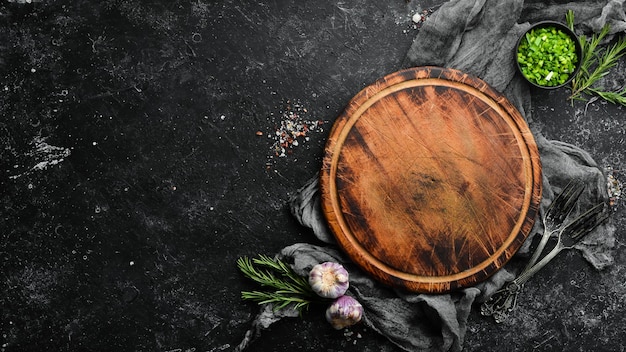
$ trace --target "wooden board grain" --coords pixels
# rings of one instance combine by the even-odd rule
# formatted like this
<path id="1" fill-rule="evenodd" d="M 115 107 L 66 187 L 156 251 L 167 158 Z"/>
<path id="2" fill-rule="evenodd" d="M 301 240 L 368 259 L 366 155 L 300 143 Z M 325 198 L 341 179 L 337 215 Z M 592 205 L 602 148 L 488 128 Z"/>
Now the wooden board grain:
<path id="1" fill-rule="evenodd" d="M 419 67 L 396 72 L 379 80 L 356 95 L 333 125 L 326 147 L 320 178 L 323 212 L 339 244 L 354 262 L 383 283 L 417 292 L 439 293 L 473 285 L 487 278 L 504 265 L 522 245 L 533 225 L 541 198 L 541 165 L 536 143 L 524 119 L 508 100 L 479 79 L 455 70 L 435 67 Z"/>

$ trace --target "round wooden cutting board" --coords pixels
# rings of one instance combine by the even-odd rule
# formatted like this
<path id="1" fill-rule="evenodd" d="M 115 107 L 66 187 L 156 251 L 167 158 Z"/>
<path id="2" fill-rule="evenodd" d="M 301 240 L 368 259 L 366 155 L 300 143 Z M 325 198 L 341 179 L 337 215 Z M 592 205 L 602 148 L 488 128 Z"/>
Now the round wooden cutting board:
<path id="1" fill-rule="evenodd" d="M 541 165 L 536 143 L 525 121 L 513 105 L 483 81 L 456 70 L 433 67 L 418 67 L 390 74 L 358 93 L 335 122 L 327 144 L 320 179 L 323 212 L 339 244 L 354 262 L 383 283 L 417 292 L 440 293 L 473 285 L 487 278 L 504 265 L 522 245 L 532 228 L 541 198 Z"/>

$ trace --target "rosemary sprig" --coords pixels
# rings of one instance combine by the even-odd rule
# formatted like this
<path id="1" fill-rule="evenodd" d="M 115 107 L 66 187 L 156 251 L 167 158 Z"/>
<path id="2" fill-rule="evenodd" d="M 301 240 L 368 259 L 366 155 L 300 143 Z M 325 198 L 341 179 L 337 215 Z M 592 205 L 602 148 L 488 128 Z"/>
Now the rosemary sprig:
<path id="1" fill-rule="evenodd" d="M 295 296 L 290 296 L 285 292 L 279 291 L 273 292 L 251 291 L 242 291 L 242 298 L 255 301 L 259 304 L 275 303 L 275 309 L 279 310 L 284 308 L 290 304 L 293 304 L 294 309 L 300 312 L 305 309 L 307 309 L 311 301 L 307 299 Z"/>
<path id="2" fill-rule="evenodd" d="M 626 88 L 616 92 L 605 92 L 603 87 L 596 87 L 597 82 L 608 74 L 610 69 L 614 67 L 618 61 L 626 52 L 626 37 L 619 38 L 616 43 L 607 48 L 599 48 L 600 43 L 608 34 L 610 30 L 610 26 L 606 24 L 599 33 L 595 34 L 589 39 L 584 36 L 579 36 L 579 41 L 582 48 L 583 56 L 581 60 L 581 69 L 572 81 L 570 100 L 586 100 L 585 95 L 596 95 L 612 103 L 626 105 Z M 569 28 L 574 31 L 574 15 L 572 10 L 569 10 L 566 15 L 566 21 Z"/>
<path id="3" fill-rule="evenodd" d="M 590 89 L 593 93 L 599 96 L 605 100 L 611 103 L 616 104 L 626 105 L 626 87 L 624 87 L 621 91 L 617 92 L 605 92 L 595 89 Z"/>
<path id="4" fill-rule="evenodd" d="M 260 284 L 261 286 L 273 289 L 268 291 L 242 291 L 242 299 L 251 300 L 261 304 L 274 303 L 276 310 L 282 309 L 291 304 L 300 313 L 315 301 L 320 300 L 320 297 L 315 294 L 308 283 L 307 279 L 295 273 L 291 267 L 279 259 L 274 259 L 264 255 L 259 255 L 258 258 L 250 259 L 247 257 L 238 258 L 237 265 L 242 273 L 247 277 Z"/>

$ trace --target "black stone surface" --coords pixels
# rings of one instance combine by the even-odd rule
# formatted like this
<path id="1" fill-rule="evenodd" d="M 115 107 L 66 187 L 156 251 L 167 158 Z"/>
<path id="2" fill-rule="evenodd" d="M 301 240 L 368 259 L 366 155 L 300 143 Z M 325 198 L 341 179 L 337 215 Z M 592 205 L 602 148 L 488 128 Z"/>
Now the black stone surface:
<path id="1" fill-rule="evenodd" d="M 286 200 L 319 169 L 326 135 L 335 118 L 353 95 L 376 79 L 397 69 L 419 26 L 410 20 L 415 13 L 436 8 L 439 2 L 391 0 L 298 1 L 276 0 L 253 2 L 229 0 L 157 1 L 121 0 L 83 1 L 3 1 L 0 8 L 0 351 L 231 351 L 241 340 L 258 307 L 240 299 L 240 291 L 255 288 L 238 273 L 235 262 L 241 255 L 274 254 L 285 246 L 298 242 L 315 242 L 310 232 L 296 224 L 286 208 Z M 621 199 L 617 201 L 613 220 L 618 230 L 614 265 L 601 272 L 594 271 L 575 250 L 562 255 L 527 286 L 512 321 L 499 325 L 472 312 L 465 345 L 467 351 L 623 351 L 626 259 L 623 252 L 625 214 Z M 613 168 L 616 179 L 624 178 L 625 109 L 600 102 L 569 104 L 566 89 L 553 92 L 533 91 L 535 118 L 543 123 L 545 135 L 584 147 L 604 166 Z M 301 318 L 283 320 L 270 328 L 251 346 L 250 351 L 399 351 L 364 325 L 336 332 L 323 319 L 323 309 L 313 309 Z M 287 145 L 285 156 L 276 147 L 277 133 L 303 131 L 305 124 L 310 130 Z M 615 88 L 625 84 L 623 60 L 608 80 Z"/>

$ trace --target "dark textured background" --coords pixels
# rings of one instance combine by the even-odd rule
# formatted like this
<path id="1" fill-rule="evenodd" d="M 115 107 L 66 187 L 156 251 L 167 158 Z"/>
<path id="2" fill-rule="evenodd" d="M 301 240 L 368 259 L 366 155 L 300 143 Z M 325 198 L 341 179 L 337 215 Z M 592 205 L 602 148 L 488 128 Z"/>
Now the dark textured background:
<path id="1" fill-rule="evenodd" d="M 325 140 L 332 122 L 352 96 L 372 81 L 397 69 L 419 26 L 411 21 L 412 14 L 436 8 L 438 2 L 393 0 L 296 1 L 276 0 L 253 2 L 231 0 L 153 1 L 125 0 L 81 1 L 35 1 L 29 4 L 1 2 L 0 10 L 0 351 L 230 351 L 239 343 L 257 310 L 254 304 L 240 301 L 240 290 L 255 288 L 235 269 L 238 256 L 274 253 L 293 242 L 314 242 L 311 232 L 298 226 L 287 211 L 286 200 L 319 169 Z M 527 286 L 512 320 L 499 326 L 473 312 L 466 338 L 466 351 L 621 351 L 626 297 L 623 203 L 618 199 L 613 220 L 618 229 L 614 266 L 597 273 L 574 251 L 563 254 Z M 626 162 L 623 157 L 626 133 L 624 109 L 600 102 L 569 104 L 566 89 L 549 93 L 533 91 L 534 113 L 548 137 L 567 141 L 587 149 L 602 166 L 613 168 L 617 179 L 623 178 Z M 398 350 L 370 329 L 361 326 L 335 332 L 322 318 L 323 309 L 314 308 L 302 317 L 279 322 L 255 341 L 250 351 L 394 351 Z M 276 132 L 301 130 L 305 124 L 311 129 L 281 157 L 275 155 Z M 625 84 L 623 60 L 608 81 L 615 87 Z M 296 122 L 297 127 L 282 125 L 286 121 Z"/>

